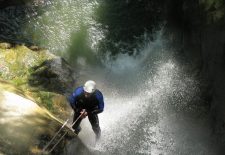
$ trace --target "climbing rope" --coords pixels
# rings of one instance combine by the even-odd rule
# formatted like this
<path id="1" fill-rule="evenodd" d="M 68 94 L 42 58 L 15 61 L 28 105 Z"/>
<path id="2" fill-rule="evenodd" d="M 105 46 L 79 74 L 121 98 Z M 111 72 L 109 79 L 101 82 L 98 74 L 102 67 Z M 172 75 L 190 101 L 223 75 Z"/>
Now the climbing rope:
<path id="1" fill-rule="evenodd" d="M 64 126 L 68 123 L 69 119 L 67 119 L 60 129 L 59 129 L 53 137 L 47 144 L 43 149 L 42 151 L 45 152 L 45 151 L 53 141 L 64 127 L 66 127 Z"/>
<path id="2" fill-rule="evenodd" d="M 51 151 L 46 151 L 47 149 L 57 136 L 59 135 L 60 131 L 62 131 L 62 130 L 66 125 L 68 123 L 69 119 L 67 119 L 63 125 L 61 127 L 55 134 L 53 137 L 47 144 L 43 149 L 42 152 L 48 152 L 49 153 L 53 151 L 54 149 L 59 143 L 68 132 L 68 131 L 64 133 L 56 143 L 50 150 Z M 72 126 L 81 118 L 85 111 L 84 110 L 76 120 L 75 120 L 71 126 Z"/>

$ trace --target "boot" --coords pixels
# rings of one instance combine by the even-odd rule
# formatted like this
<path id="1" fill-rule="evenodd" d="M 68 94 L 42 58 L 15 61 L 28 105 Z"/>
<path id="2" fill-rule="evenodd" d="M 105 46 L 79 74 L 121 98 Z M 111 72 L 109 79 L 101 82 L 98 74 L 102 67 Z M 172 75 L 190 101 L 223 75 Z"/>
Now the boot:
<path id="1" fill-rule="evenodd" d="M 79 125 L 75 130 L 74 128 L 74 132 L 77 136 L 81 130 L 81 127 Z"/>

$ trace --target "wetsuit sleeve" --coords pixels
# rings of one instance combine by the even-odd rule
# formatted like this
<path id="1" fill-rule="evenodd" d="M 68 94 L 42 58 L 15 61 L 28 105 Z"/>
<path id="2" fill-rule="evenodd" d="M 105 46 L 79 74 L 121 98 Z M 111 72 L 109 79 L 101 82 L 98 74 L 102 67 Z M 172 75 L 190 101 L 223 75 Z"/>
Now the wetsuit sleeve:
<path id="1" fill-rule="evenodd" d="M 70 105 L 74 110 L 76 108 L 77 98 L 82 92 L 84 90 L 80 87 L 78 87 L 68 98 L 68 100 L 70 104 Z"/>
<path id="2" fill-rule="evenodd" d="M 92 112 L 92 113 L 97 114 L 101 113 L 102 111 L 103 113 L 104 107 L 104 101 L 102 93 L 100 91 L 96 93 L 96 97 L 99 103 L 98 105 L 98 109 L 97 109 L 93 111 Z"/>

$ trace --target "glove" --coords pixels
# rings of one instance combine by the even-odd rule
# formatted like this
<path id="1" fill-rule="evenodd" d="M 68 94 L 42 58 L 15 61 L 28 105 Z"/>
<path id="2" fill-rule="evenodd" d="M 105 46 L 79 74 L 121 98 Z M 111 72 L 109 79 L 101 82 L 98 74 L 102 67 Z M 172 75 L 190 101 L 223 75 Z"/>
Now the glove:
<path id="1" fill-rule="evenodd" d="M 80 113 L 81 115 L 82 120 L 83 119 L 86 118 L 86 117 L 88 114 L 84 108 Z"/>

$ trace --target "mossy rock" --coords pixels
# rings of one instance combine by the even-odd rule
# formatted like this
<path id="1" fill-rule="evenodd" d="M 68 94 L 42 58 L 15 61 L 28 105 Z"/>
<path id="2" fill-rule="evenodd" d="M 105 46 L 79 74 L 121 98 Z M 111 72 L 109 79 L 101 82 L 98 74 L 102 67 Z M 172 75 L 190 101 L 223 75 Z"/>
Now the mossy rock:
<path id="1" fill-rule="evenodd" d="M 39 86 L 40 89 L 43 89 L 52 92 L 56 92 L 62 94 L 63 94 L 67 93 L 71 91 L 73 87 L 73 83 L 75 82 L 74 76 L 71 68 L 67 62 L 62 58 L 54 58 L 56 59 L 47 60 L 40 64 L 40 65 L 32 67 L 32 72 L 28 80 L 30 85 L 33 86 Z"/>
<path id="2" fill-rule="evenodd" d="M 13 82 L 17 80 L 18 80 L 18 78 L 26 80 L 30 74 L 30 68 L 36 65 L 38 65 L 47 60 L 57 57 L 45 50 L 37 52 L 35 52 L 31 50 L 25 46 L 21 45 L 22 46 L 17 46 L 13 48 L 8 49 L 2 48 L 0 46 L 0 63 L 1 61 L 0 71 L 1 77 L 4 79 L 9 80 Z"/>
<path id="3" fill-rule="evenodd" d="M 6 48 L 0 45 L 0 78 L 11 83 L 17 87 L 21 89 L 26 93 L 33 97 L 38 104 L 45 107 L 52 112 L 57 115 L 61 115 L 66 117 L 66 112 L 68 105 L 66 98 L 64 94 L 71 91 L 75 82 L 72 70 L 67 62 L 63 59 L 59 57 L 54 55 L 47 50 L 41 49 L 37 50 L 37 47 L 34 51 L 23 45 L 16 45 L 18 46 L 10 47 L 12 46 Z"/>
<path id="4" fill-rule="evenodd" d="M 18 45 L 13 47 L 11 46 L 0 46 L 0 89 L 1 87 L 0 96 L 0 116 L 4 121 L 0 121 L 0 134 L 2 135 L 0 139 L 0 154 L 67 154 L 67 151 L 78 152 L 79 154 L 79 150 L 74 150 L 74 148 L 81 148 L 82 152 L 84 151 L 88 154 L 90 154 L 88 150 L 76 136 L 67 126 L 60 132 L 59 137 L 66 133 L 66 135 L 53 151 L 51 152 L 43 152 L 43 149 L 55 134 L 61 127 L 66 119 L 70 118 L 72 111 L 68 104 L 65 96 L 52 89 L 49 92 L 49 88 L 42 85 L 31 85 L 30 80 L 36 75 L 40 77 L 35 79 L 37 83 L 42 77 L 46 77 L 46 74 L 36 74 L 41 72 L 42 71 L 37 69 L 43 67 L 55 74 L 54 77 L 59 77 L 60 80 L 56 81 L 57 83 L 50 83 L 54 85 L 64 86 L 62 81 L 65 79 L 63 75 L 60 75 L 61 71 L 59 71 L 55 68 L 51 70 L 51 65 L 45 68 L 46 62 L 54 62 L 62 59 L 52 54 L 46 50 L 38 50 L 34 51 L 23 45 Z M 46 149 L 46 151 L 50 150 L 50 148 L 56 144 L 58 139 L 56 139 L 51 143 L 50 147 Z M 50 82 L 54 81 L 49 77 L 47 77 Z M 60 66 L 64 66 L 59 63 L 58 67 L 63 70 Z M 64 68 L 64 72 L 69 71 Z M 72 85 L 74 81 L 72 79 L 71 84 Z M 77 144 L 79 146 L 72 147 Z M 70 75 L 71 71 L 67 74 Z M 51 73 L 47 73 L 48 76 Z"/>
<path id="5" fill-rule="evenodd" d="M 0 44 L 0 48 L 5 49 L 9 49 L 13 46 L 9 43 L 3 42 L 1 43 Z"/>
<path id="6" fill-rule="evenodd" d="M 86 154 L 91 154 L 85 146 L 72 130 L 67 126 L 64 127 L 50 144 L 49 143 L 62 126 L 64 123 L 64 121 L 58 119 L 52 115 L 45 109 L 37 105 L 31 97 L 23 92 L 23 90 L 18 89 L 11 84 L 4 81 L 0 80 L 0 114 L 1 118 L 0 125 L 0 154 L 14 155 L 15 154 L 64 154 L 69 154 L 66 152 L 71 151 L 80 154 L 79 149 Z M 57 143 L 60 138 L 64 133 L 65 135 L 62 140 L 57 144 Z M 57 145 L 51 152 L 49 152 L 56 143 Z M 73 149 L 79 147 L 78 151 Z M 49 144 L 48 148 L 46 146 Z"/>
<path id="7" fill-rule="evenodd" d="M 225 21 L 224 23 L 225 15 L 225 4 L 224 0 L 201 0 L 199 1 L 200 3 L 203 7 L 205 11 L 207 20 L 206 18 L 208 24 L 214 24 L 212 23 L 222 22 L 224 25 Z"/>

